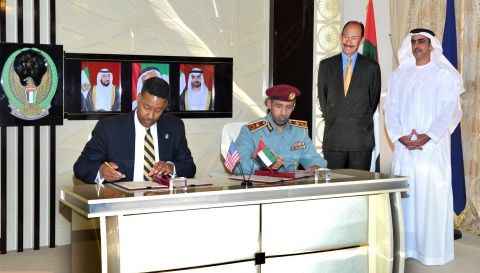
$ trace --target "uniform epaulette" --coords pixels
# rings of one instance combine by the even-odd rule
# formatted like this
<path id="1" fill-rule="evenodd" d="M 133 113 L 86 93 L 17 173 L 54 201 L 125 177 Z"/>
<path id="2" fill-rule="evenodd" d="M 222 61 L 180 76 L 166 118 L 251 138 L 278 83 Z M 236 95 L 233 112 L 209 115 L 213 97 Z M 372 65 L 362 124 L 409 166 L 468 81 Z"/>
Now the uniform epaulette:
<path id="1" fill-rule="evenodd" d="M 294 126 L 302 128 L 308 128 L 308 122 L 306 121 L 298 120 L 294 120 L 290 119 L 289 122 L 290 125 L 293 126 Z"/>
<path id="2" fill-rule="evenodd" d="M 273 129 L 270 123 L 265 120 L 261 120 L 253 122 L 252 122 L 248 124 L 247 125 L 251 133 L 252 132 L 253 132 L 264 127 L 267 127 L 269 131 L 272 131 Z"/>

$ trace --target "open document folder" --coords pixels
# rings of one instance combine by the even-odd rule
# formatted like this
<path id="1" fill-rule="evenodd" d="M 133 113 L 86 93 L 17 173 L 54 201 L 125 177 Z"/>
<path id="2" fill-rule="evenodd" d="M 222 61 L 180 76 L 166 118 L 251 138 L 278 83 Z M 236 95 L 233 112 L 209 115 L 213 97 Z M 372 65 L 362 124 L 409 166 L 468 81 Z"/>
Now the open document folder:
<path id="1" fill-rule="evenodd" d="M 168 188 L 168 185 L 164 185 L 156 182 L 148 181 L 133 181 L 131 182 L 113 182 L 113 184 L 128 190 L 140 190 L 151 189 Z"/>

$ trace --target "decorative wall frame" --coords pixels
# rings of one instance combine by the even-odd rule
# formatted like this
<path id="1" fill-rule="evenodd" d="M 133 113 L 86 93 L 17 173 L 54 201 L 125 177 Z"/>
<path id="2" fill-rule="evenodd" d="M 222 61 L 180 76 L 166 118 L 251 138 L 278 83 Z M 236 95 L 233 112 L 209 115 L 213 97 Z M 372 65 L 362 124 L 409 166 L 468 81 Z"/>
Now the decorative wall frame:
<path id="1" fill-rule="evenodd" d="M 99 119 L 105 116 L 128 112 L 136 108 L 136 94 L 141 90 L 142 80 L 154 76 L 161 77 L 170 83 L 171 91 L 169 104 L 166 112 L 181 118 L 232 118 L 233 78 L 233 58 L 201 57 L 159 56 L 97 54 L 65 53 L 64 64 L 64 117 L 70 120 Z M 188 82 L 188 77 L 192 67 L 200 69 L 203 79 L 203 83 L 208 89 L 208 101 L 212 105 L 208 108 L 196 110 L 187 109 L 181 105 L 182 95 Z M 100 92 L 94 92 L 94 86 L 108 90 L 106 97 L 101 97 L 93 102 L 92 95 Z M 101 86 L 100 75 L 111 73 L 111 80 L 107 86 Z M 99 106 L 99 100 L 103 102 L 103 107 Z"/>

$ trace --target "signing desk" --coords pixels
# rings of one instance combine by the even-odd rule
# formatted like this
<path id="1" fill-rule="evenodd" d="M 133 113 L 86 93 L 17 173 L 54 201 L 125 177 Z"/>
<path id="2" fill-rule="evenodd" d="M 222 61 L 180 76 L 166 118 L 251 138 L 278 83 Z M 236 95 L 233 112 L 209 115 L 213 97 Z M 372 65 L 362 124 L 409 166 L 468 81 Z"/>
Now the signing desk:
<path id="1" fill-rule="evenodd" d="M 193 273 L 238 272 L 244 273 L 313 272 L 404 272 L 404 245 L 403 222 L 400 193 L 408 190 L 407 178 L 355 170 L 332 170 L 332 180 L 328 183 L 315 183 L 313 178 L 272 183 L 255 183 L 251 186 L 241 186 L 240 182 L 222 177 L 188 180 L 188 184 L 195 183 L 210 183 L 214 185 L 171 190 L 165 189 L 128 191 L 113 185 L 82 185 L 61 188 L 61 201 L 72 208 L 72 272 L 81 272 L 78 268 L 92 266 L 95 262 L 95 255 L 99 257 L 98 272 L 149 272 L 153 271 Z M 97 227 L 96 247 L 87 256 L 78 253 L 76 245 L 93 238 L 77 235 L 92 227 Z M 96 271 L 90 268 L 88 272 Z"/>

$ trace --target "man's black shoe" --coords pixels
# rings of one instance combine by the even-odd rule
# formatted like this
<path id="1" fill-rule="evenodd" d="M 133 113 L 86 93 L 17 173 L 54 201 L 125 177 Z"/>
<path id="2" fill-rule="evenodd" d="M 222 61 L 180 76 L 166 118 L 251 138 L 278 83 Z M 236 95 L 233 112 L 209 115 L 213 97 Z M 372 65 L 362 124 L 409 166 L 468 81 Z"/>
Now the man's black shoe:
<path id="1" fill-rule="evenodd" d="M 462 237 L 462 232 L 460 230 L 456 229 L 454 229 L 454 240 L 461 239 Z"/>

